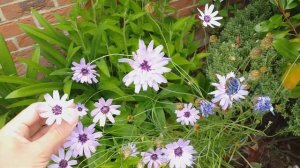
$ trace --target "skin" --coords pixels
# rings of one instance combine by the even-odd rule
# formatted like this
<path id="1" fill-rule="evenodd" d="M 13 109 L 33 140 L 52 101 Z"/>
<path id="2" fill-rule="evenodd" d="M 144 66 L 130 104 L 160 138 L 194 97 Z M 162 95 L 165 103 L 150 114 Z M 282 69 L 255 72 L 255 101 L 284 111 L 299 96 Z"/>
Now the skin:
<path id="1" fill-rule="evenodd" d="M 51 155 L 57 153 L 58 149 L 63 145 L 67 138 L 75 127 L 78 122 L 78 115 L 74 113 L 74 115 L 72 118 L 72 122 L 68 123 L 64 121 L 59 125 L 54 124 L 51 126 L 45 126 L 45 120 L 39 116 L 39 109 L 42 103 L 34 103 L 25 109 L 21 112 L 13 119 L 3 127 L 0 131 L 0 167 L 11 168 L 43 168 L 47 166 L 50 159 Z"/>

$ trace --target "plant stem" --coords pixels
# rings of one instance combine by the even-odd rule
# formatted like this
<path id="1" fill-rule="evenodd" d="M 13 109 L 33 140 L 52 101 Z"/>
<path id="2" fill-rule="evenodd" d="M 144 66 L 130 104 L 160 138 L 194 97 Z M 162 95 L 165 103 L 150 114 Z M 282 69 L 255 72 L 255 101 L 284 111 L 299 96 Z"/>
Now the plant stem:
<path id="1" fill-rule="evenodd" d="M 295 35 L 299 35 L 298 34 L 295 28 L 288 17 L 286 15 L 285 11 L 281 6 L 278 1 L 279 0 L 275 0 L 275 2 L 279 10 L 283 16 L 286 20 L 288 24 L 289 24 L 293 31 L 294 31 Z"/>

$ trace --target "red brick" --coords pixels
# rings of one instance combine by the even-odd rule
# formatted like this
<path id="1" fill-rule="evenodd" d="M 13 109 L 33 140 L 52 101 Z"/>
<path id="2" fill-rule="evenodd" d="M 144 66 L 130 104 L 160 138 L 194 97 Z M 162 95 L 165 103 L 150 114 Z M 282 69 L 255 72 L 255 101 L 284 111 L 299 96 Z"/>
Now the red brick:
<path id="1" fill-rule="evenodd" d="M 72 0 L 57 0 L 58 4 L 61 6 L 65 5 L 73 3 L 72 2 Z"/>
<path id="2" fill-rule="evenodd" d="M 21 34 L 23 35 L 20 35 L 16 38 L 19 46 L 22 48 L 25 47 L 27 47 L 33 44 L 34 42 L 30 37 L 25 34 Z"/>
<path id="3" fill-rule="evenodd" d="M 19 23 L 30 24 L 34 24 L 34 22 L 32 18 L 30 17 L 28 18 L 22 19 L 15 22 L 11 22 L 0 25 L 0 33 L 3 34 L 4 37 L 7 38 L 21 34 L 22 34 L 22 32 L 20 28 L 19 28 L 17 24 Z"/>
<path id="4" fill-rule="evenodd" d="M 56 14 L 66 16 L 70 13 L 72 7 L 71 6 L 67 6 L 69 7 L 66 7 L 52 11 L 48 12 L 44 14 L 43 13 L 44 18 L 50 22 L 51 23 L 56 23 L 57 21 L 55 17 L 54 18 L 54 14 Z"/>
<path id="5" fill-rule="evenodd" d="M 0 5 L 8 3 L 12 1 L 13 0 L 0 0 Z"/>
<path id="6" fill-rule="evenodd" d="M 7 40 L 9 41 L 6 41 L 7 46 L 10 52 L 18 50 L 17 49 L 17 48 L 15 44 L 14 44 L 12 40 Z"/>
<path id="7" fill-rule="evenodd" d="M 194 5 L 194 0 L 176 0 L 178 1 L 174 1 L 170 2 L 170 5 L 175 8 L 178 9 L 182 9 L 186 7 Z"/>
<path id="8" fill-rule="evenodd" d="M 38 9 L 36 10 L 47 9 L 55 6 L 51 0 L 26 0 L 28 1 L 24 1 L 1 7 L 2 11 L 2 12 L 6 19 L 9 20 L 15 19 L 25 15 L 30 14 L 30 12 L 31 8 Z"/>
<path id="9" fill-rule="evenodd" d="M 193 14 L 193 11 L 194 13 L 197 9 L 198 7 L 200 10 L 204 7 L 203 6 L 197 5 L 195 6 L 193 6 L 178 10 L 177 12 L 177 16 L 180 17 L 188 16 L 192 14 Z"/>

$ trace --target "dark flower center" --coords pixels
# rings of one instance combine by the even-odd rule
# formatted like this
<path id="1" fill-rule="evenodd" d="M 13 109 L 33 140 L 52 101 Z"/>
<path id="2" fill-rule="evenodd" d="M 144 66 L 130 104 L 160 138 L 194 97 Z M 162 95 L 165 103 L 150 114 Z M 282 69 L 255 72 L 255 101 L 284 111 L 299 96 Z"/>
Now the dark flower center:
<path id="1" fill-rule="evenodd" d="M 241 85 L 238 79 L 234 78 L 229 78 L 226 85 L 226 92 L 228 95 L 232 95 L 238 93 L 238 92 L 240 89 Z"/>
<path id="2" fill-rule="evenodd" d="M 183 152 L 182 148 L 180 147 L 179 147 L 175 149 L 174 152 L 175 156 L 180 156 L 178 157 L 182 156 Z"/>
<path id="3" fill-rule="evenodd" d="M 78 107 L 77 109 L 78 111 L 82 111 L 83 110 L 82 107 Z"/>
<path id="4" fill-rule="evenodd" d="M 83 75 L 87 75 L 89 72 L 89 70 L 85 68 L 83 68 L 82 67 L 81 72 Z"/>
<path id="5" fill-rule="evenodd" d="M 80 141 L 78 142 L 85 143 L 88 139 L 88 138 L 86 134 L 84 132 L 83 134 L 79 134 L 78 140 Z"/>
<path id="6" fill-rule="evenodd" d="M 59 162 L 59 168 L 66 168 L 68 165 L 68 161 L 63 159 Z"/>
<path id="7" fill-rule="evenodd" d="M 148 61 L 144 60 L 142 64 L 140 64 L 141 69 L 146 71 L 150 71 L 151 66 L 148 64 Z"/>
<path id="8" fill-rule="evenodd" d="M 56 115 L 60 115 L 62 112 L 62 107 L 58 105 L 56 105 L 52 108 L 52 112 Z"/>
<path id="9" fill-rule="evenodd" d="M 184 117 L 189 118 L 191 115 L 192 114 L 188 111 L 184 113 Z"/>
<path id="10" fill-rule="evenodd" d="M 157 154 L 152 154 L 151 157 L 152 160 L 157 160 L 158 157 Z"/>
<path id="11" fill-rule="evenodd" d="M 204 18 L 205 23 L 206 22 L 210 22 L 211 21 L 211 17 L 209 15 L 205 15 Z"/>
<path id="12" fill-rule="evenodd" d="M 201 101 L 200 104 L 200 108 L 202 113 L 206 115 L 211 114 L 213 114 L 213 107 L 211 103 L 206 101 Z"/>
<path id="13" fill-rule="evenodd" d="M 109 112 L 110 108 L 108 106 L 104 106 L 101 108 L 101 112 L 104 114 L 107 114 Z"/>

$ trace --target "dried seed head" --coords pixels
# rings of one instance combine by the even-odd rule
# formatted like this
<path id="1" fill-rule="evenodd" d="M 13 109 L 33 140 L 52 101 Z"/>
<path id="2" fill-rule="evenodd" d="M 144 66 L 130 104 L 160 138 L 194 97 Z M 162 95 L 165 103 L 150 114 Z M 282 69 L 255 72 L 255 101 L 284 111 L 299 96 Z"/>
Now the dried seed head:
<path id="1" fill-rule="evenodd" d="M 132 115 L 128 115 L 127 120 L 130 124 L 131 123 L 134 121 L 134 116 Z"/>
<path id="2" fill-rule="evenodd" d="M 214 35 L 211 35 L 209 39 L 209 42 L 212 43 L 216 43 L 218 40 L 218 36 Z"/>
<path id="3" fill-rule="evenodd" d="M 176 109 L 178 110 L 182 110 L 184 108 L 184 104 L 182 103 L 176 103 Z"/>
<path id="4" fill-rule="evenodd" d="M 199 132 L 201 127 L 200 126 L 199 124 L 195 124 L 194 126 L 194 130 L 195 132 Z"/>
<path id="5" fill-rule="evenodd" d="M 234 61 L 236 60 L 236 57 L 234 56 L 229 56 L 229 60 Z"/>
<path id="6" fill-rule="evenodd" d="M 258 80 L 261 76 L 261 74 L 259 70 L 253 70 L 250 72 L 249 79 L 252 80 Z"/>
<path id="7" fill-rule="evenodd" d="M 248 90 L 251 88 L 251 85 L 247 83 L 243 84 L 245 85 L 245 89 Z"/>
<path id="8" fill-rule="evenodd" d="M 150 2 L 146 4 L 145 7 L 145 11 L 150 14 L 152 14 L 154 11 L 155 3 L 154 2 Z"/>
<path id="9" fill-rule="evenodd" d="M 262 67 L 258 70 L 262 73 L 264 73 L 268 71 L 268 68 L 265 66 Z"/>
<path id="10" fill-rule="evenodd" d="M 256 59 L 260 57 L 262 53 L 262 50 L 258 48 L 253 48 L 250 52 L 249 56 L 250 56 L 251 59 Z"/>
<path id="11" fill-rule="evenodd" d="M 273 38 L 272 34 L 270 33 L 268 33 L 265 38 L 261 41 L 260 47 L 265 50 L 271 47 L 272 46 Z"/>

